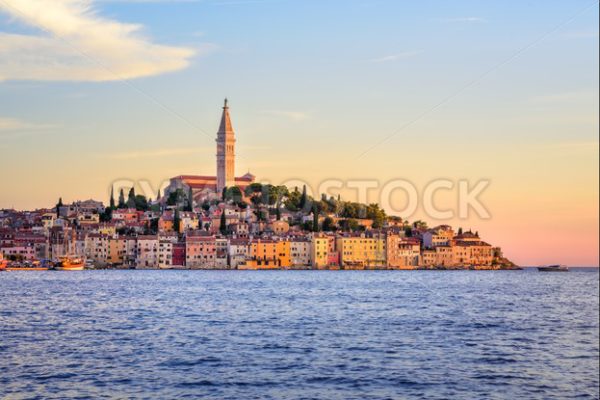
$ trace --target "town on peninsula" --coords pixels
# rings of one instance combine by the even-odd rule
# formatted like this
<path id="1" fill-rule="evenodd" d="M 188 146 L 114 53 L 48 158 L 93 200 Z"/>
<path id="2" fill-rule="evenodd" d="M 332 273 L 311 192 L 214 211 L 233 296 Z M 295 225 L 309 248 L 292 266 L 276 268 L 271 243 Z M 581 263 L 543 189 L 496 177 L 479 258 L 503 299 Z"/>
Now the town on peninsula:
<path id="1" fill-rule="evenodd" d="M 444 225 L 429 227 L 422 221 L 409 222 L 399 217 L 389 216 L 376 204 L 362 204 L 323 194 L 317 198 L 310 197 L 305 187 L 287 187 L 282 185 L 260 184 L 250 172 L 240 177 L 235 176 L 235 134 L 231 120 L 229 106 L 225 99 L 216 140 L 217 147 L 216 176 L 181 175 L 171 178 L 167 187 L 153 200 L 135 192 L 135 188 L 111 190 L 109 204 L 91 199 L 64 204 L 61 197 L 54 207 L 32 211 L 0 210 L 0 268 L 12 270 L 48 270 L 59 259 L 77 259 L 89 269 L 230 269 L 246 270 L 291 269 L 369 270 L 384 269 L 431 269 L 511 270 L 520 268 L 503 256 L 502 250 L 482 240 L 477 232 Z"/>

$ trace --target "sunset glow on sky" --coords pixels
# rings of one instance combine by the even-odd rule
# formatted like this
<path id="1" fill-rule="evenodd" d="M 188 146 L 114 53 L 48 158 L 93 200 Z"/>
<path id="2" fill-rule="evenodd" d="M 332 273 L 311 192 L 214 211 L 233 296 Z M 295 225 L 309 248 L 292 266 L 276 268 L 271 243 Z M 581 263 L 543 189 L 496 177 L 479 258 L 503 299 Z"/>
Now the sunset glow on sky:
<path id="1" fill-rule="evenodd" d="M 93 198 L 107 202 L 111 185 L 118 180 L 147 181 L 155 190 L 173 176 L 183 174 L 214 174 L 215 139 L 223 98 L 228 96 L 237 140 L 237 174 L 251 171 L 259 180 L 274 183 L 302 180 L 314 191 L 328 179 L 377 181 L 367 200 L 380 203 L 381 188 L 392 179 L 411 181 L 420 193 L 429 182 L 439 179 L 491 182 L 479 198 L 491 215 L 487 220 L 473 213 L 466 219 L 432 220 L 421 207 L 408 220 L 426 219 L 430 226 L 443 223 L 478 230 L 484 240 L 502 247 L 507 257 L 522 265 L 557 263 L 597 267 L 599 246 L 598 3 L 594 1 L 479 2 L 400 2 L 392 0 L 236 0 L 170 1 L 152 0 L 0 0 L 0 208 L 30 209 L 53 206 L 61 195 L 64 201 Z M 457 189 L 440 190 L 434 203 L 441 209 L 456 209 Z M 357 201 L 357 191 L 347 187 L 328 193 Z M 399 191 L 391 202 L 400 208 L 405 199 Z"/>

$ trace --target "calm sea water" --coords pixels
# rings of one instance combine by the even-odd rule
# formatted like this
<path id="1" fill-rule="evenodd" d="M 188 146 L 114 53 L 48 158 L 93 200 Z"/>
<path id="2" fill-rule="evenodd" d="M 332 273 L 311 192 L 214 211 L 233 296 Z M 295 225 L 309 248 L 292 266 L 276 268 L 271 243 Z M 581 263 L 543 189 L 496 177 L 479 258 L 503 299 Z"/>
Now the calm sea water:
<path id="1" fill-rule="evenodd" d="M 539 273 L 535 271 L 494 272 L 358 271 L 106 271 L 60 272 L 13 272 L 0 274 L 0 398 L 190 398 L 265 399 L 528 398 L 599 398 L 599 277 L 597 269 L 564 273 Z"/>

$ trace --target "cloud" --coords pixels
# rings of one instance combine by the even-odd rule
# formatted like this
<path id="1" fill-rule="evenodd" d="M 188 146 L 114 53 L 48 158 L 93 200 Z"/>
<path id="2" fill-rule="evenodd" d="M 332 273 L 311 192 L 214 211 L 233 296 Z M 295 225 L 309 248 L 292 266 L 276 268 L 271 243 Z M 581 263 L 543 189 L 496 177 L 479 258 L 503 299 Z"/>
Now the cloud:
<path id="1" fill-rule="evenodd" d="M 202 0 L 97 0 L 98 2 L 109 3 L 198 3 L 204 1 Z"/>
<path id="2" fill-rule="evenodd" d="M 151 149 L 139 150 L 100 155 L 101 157 L 116 160 L 142 159 L 149 158 L 172 157 L 170 156 L 185 155 L 210 151 L 214 151 L 214 148 L 202 147 L 183 147 L 181 148 Z"/>
<path id="3" fill-rule="evenodd" d="M 0 0 L 0 11 L 6 12 L 14 19 L 41 30 L 43 33 L 36 35 L 0 32 L 0 80 L 85 81 L 106 81 L 128 79 L 151 76 L 183 69 L 189 65 L 190 59 L 198 51 L 193 49 L 155 44 L 141 34 L 142 25 L 124 23 L 104 18 L 98 15 L 91 0 Z"/>
<path id="4" fill-rule="evenodd" d="M 409 51 L 411 52 L 406 52 L 389 55 L 373 59 L 367 61 L 369 62 L 376 63 L 380 63 L 394 61 L 402 59 L 411 58 L 423 52 L 421 51 Z"/>
<path id="5" fill-rule="evenodd" d="M 576 91 L 559 93 L 555 93 L 531 97 L 530 101 L 534 103 L 541 103 L 546 104 L 561 103 L 588 102 L 597 101 L 598 97 L 598 92 L 584 90 Z"/>
<path id="6" fill-rule="evenodd" d="M 305 120 L 310 119 L 310 115 L 308 113 L 300 111 L 293 111 L 271 110 L 264 110 L 263 113 L 275 116 L 279 116 L 287 118 L 294 121 L 301 121 Z"/>
<path id="7" fill-rule="evenodd" d="M 8 117 L 0 117 L 0 135 L 5 136 L 9 134 L 14 134 L 54 128 L 54 125 L 46 124 L 39 124 L 21 120 L 19 119 Z"/>

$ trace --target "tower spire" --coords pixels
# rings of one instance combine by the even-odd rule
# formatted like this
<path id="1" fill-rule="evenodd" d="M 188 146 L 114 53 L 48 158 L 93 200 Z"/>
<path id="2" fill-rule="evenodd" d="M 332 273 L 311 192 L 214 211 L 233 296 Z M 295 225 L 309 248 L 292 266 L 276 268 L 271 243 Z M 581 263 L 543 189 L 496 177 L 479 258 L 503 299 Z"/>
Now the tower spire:
<path id="1" fill-rule="evenodd" d="M 216 141 L 217 143 L 217 193 L 219 193 L 226 187 L 230 187 L 235 185 L 235 177 L 234 162 L 235 154 L 234 150 L 235 146 L 235 136 L 230 117 L 228 103 L 228 99 L 225 97 L 224 102 L 222 115 Z"/>

